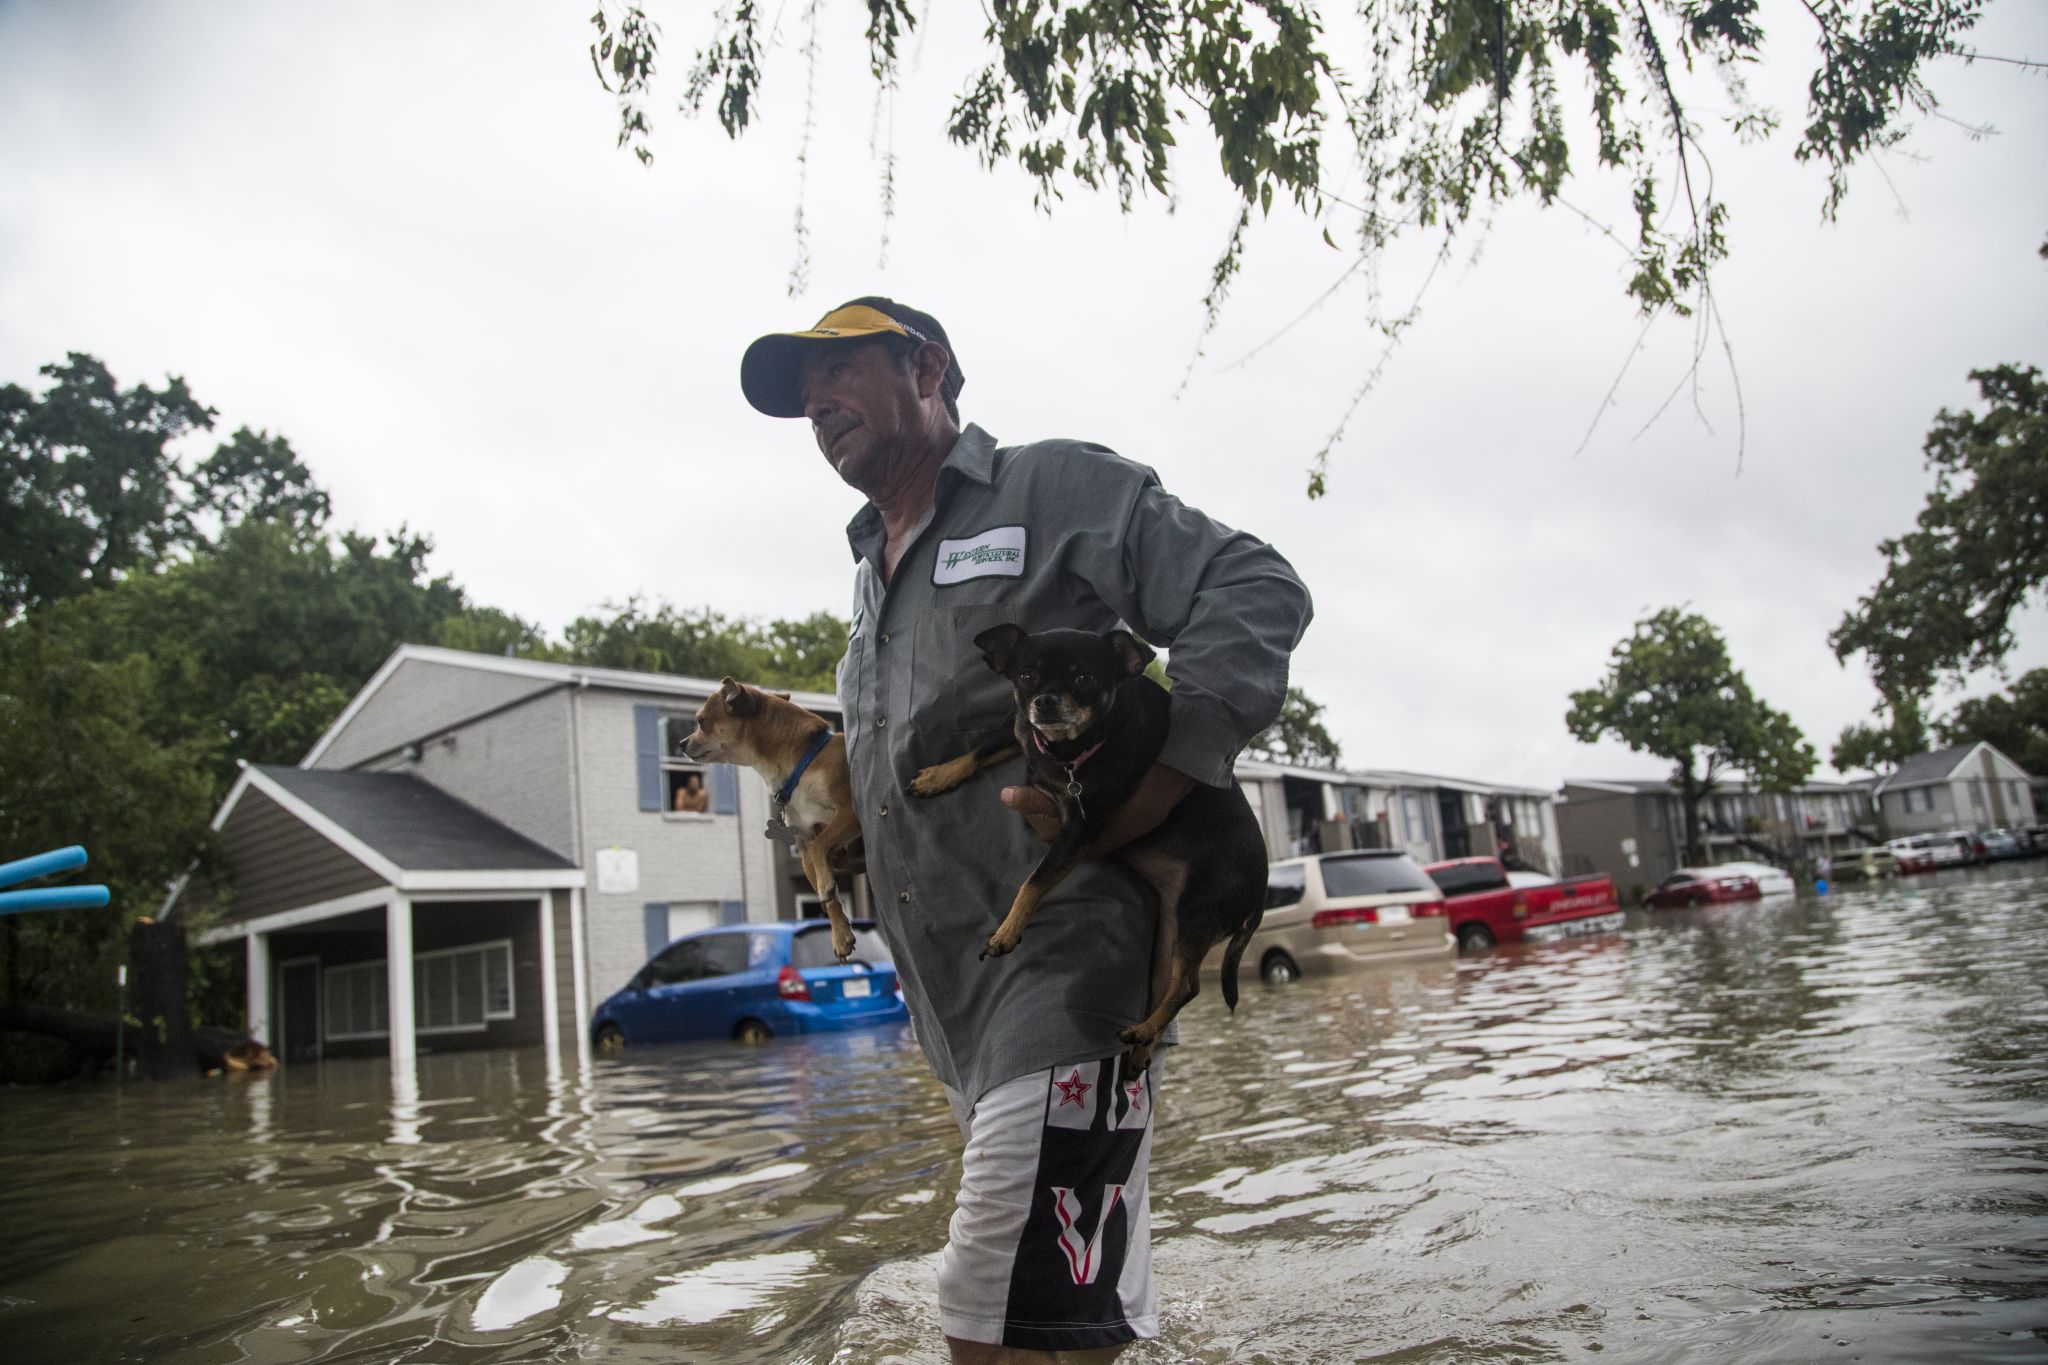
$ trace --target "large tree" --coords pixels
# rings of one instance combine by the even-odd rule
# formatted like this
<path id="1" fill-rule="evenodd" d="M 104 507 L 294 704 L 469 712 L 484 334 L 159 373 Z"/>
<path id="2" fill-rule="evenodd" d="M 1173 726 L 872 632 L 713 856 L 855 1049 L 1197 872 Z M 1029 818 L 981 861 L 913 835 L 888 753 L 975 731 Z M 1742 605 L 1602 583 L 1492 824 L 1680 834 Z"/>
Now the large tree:
<path id="1" fill-rule="evenodd" d="M 221 525 L 237 520 L 278 518 L 317 528 L 327 517 L 328 501 L 285 440 L 242 428 L 203 461 L 188 470 L 173 447 L 187 436 L 212 427 L 216 413 L 196 400 L 182 378 L 170 377 L 161 389 L 140 383 L 124 389 L 97 357 L 72 352 L 63 363 L 42 367 L 49 384 L 40 396 L 14 384 L 0 385 L 0 624 L 27 609 L 108 585 L 133 572 L 149 570 L 206 542 Z"/>
<path id="2" fill-rule="evenodd" d="M 1938 680 L 1958 681 L 1973 671 L 2000 663 L 2013 647 L 2012 619 L 2022 606 L 2043 601 L 2048 584 L 2048 383 L 2037 368 L 2008 365 L 1973 372 L 1983 411 L 1940 411 L 1923 447 L 1935 481 L 1912 531 L 1878 545 L 1887 562 L 1882 580 L 1843 619 L 1829 638 L 1839 660 L 1862 653 L 1880 694 L 1879 724 L 1850 726 L 1836 747 L 1837 768 L 1872 768 L 1897 761 L 1925 747 L 1927 698 Z"/>
<path id="3" fill-rule="evenodd" d="M 1823 214 L 1834 216 L 1858 160 L 1903 138 L 1913 119 L 1937 108 L 1925 71 L 1939 59 L 1979 60 L 1966 42 L 1985 0 L 1806 0 L 1769 11 L 1757 0 L 1377 0 L 1351 8 L 1291 0 L 987 0 L 980 64 L 959 74 L 945 133 L 989 165 L 1013 163 L 1035 182 L 1037 204 L 1049 207 L 1070 187 L 1113 190 L 1127 209 L 1141 193 L 1172 194 L 1174 152 L 1186 138 L 1210 149 L 1241 206 L 1207 297 L 1212 323 L 1238 267 L 1251 218 L 1290 204 L 1353 241 L 1362 260 L 1405 231 L 1436 231 L 1447 241 L 1520 195 L 1551 205 L 1589 164 L 1626 180 L 1634 221 L 1611 232 L 1630 252 L 1623 287 L 1645 313 L 1711 308 L 1710 271 L 1727 253 L 1728 210 L 1713 188 L 1712 148 L 1774 134 L 1783 116 L 1751 95 L 1745 74 L 1766 59 L 1808 72 L 1806 106 L 1792 117 L 1795 157 L 1827 168 Z M 816 73 L 825 0 L 787 8 L 740 0 L 717 9 L 675 92 L 688 113 L 713 105 L 721 127 L 736 139 L 758 116 L 776 50 L 799 52 Z M 599 0 L 590 53 L 599 80 L 619 98 L 619 143 L 649 161 L 662 36 L 639 0 Z M 865 50 L 860 55 L 885 100 L 901 79 L 899 43 L 919 22 L 912 0 L 864 0 Z M 884 205 L 893 194 L 893 150 L 882 155 Z M 802 29 L 793 42 L 775 28 L 785 18 Z"/>
<path id="4" fill-rule="evenodd" d="M 1733 664 L 1723 637 L 1704 616 L 1668 607 L 1638 621 L 1631 636 L 1615 645 L 1607 674 L 1597 686 L 1572 693 L 1566 723 L 1574 737 L 1589 744 L 1611 734 L 1633 749 L 1668 761 L 1682 800 L 1687 862 L 1696 864 L 1703 860 L 1698 823 L 1698 805 L 1728 770 L 1739 769 L 1765 791 L 1787 791 L 1808 779 L 1817 758 L 1789 717 L 1760 700 Z"/>
<path id="5" fill-rule="evenodd" d="M 1280 713 L 1273 724 L 1252 739 L 1246 748 L 1254 755 L 1278 763 L 1334 768 L 1341 762 L 1341 747 L 1323 722 L 1325 707 L 1299 688 L 1289 686 Z"/>

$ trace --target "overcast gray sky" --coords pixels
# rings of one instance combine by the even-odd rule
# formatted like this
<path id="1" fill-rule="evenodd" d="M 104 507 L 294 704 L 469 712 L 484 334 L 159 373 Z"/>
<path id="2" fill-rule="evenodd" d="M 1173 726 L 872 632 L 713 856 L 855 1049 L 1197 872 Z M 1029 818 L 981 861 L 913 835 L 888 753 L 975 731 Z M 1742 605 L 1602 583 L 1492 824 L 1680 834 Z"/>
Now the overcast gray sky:
<path id="1" fill-rule="evenodd" d="M 1876 542 L 1908 528 L 1929 484 L 1919 446 L 1937 410 L 1971 401 L 1970 368 L 2047 361 L 2048 80 L 2012 66 L 1946 64 L 1933 74 L 1946 114 L 1999 131 L 1982 140 L 1938 119 L 1856 178 L 1839 223 L 1821 223 L 1822 172 L 1793 163 L 1791 138 L 1713 149 L 1735 249 L 1717 284 L 1747 421 L 1739 472 L 1735 390 L 1717 349 L 1701 375 L 1700 418 L 1686 399 L 1651 420 L 1685 372 L 1693 331 L 1677 318 L 1653 327 L 1582 453 L 1577 448 L 1640 335 L 1619 250 L 1574 213 L 1516 205 L 1461 241 L 1335 455 L 1329 497 L 1307 502 L 1304 469 L 1381 353 L 1362 274 L 1299 325 L 1283 330 L 1347 268 L 1314 226 L 1279 213 L 1257 227 L 1230 305 L 1185 388 L 1207 274 L 1235 216 L 1205 143 L 1185 138 L 1173 203 L 1072 197 L 1047 216 L 1016 172 L 986 173 L 942 136 L 944 110 L 975 58 L 979 8 L 938 5 L 908 47 L 902 94 L 877 118 L 855 6 L 827 5 L 808 170 L 809 288 L 790 298 L 804 97 L 799 5 L 784 6 L 758 127 L 740 144 L 657 104 L 653 168 L 614 148 L 615 110 L 590 73 L 586 4 L 76 4 L 12 0 L 0 15 L 0 379 L 40 387 L 36 368 L 76 349 L 101 356 L 125 384 L 182 374 L 222 420 L 286 434 L 334 496 L 339 525 L 431 533 L 438 572 L 549 630 L 629 594 L 762 617 L 848 610 L 851 566 L 841 530 L 858 499 L 825 469 L 802 424 L 759 418 L 736 387 L 739 352 L 759 332 L 804 326 L 845 297 L 886 292 L 940 316 L 968 374 L 963 411 L 1003 439 L 1086 436 L 1154 467 L 1178 496 L 1281 547 L 1315 591 L 1318 617 L 1295 661 L 1295 680 L 1323 704 L 1350 766 L 1410 768 L 1547 787 L 1568 776 L 1656 776 L 1655 759 L 1573 741 L 1562 726 L 1569 692 L 1599 679 L 1611 648 L 1646 610 L 1684 602 L 1716 622 L 1759 693 L 1795 718 L 1821 753 L 1875 700 L 1864 674 L 1835 663 L 1825 636 L 1881 571 Z M 2001 0 L 1978 31 L 1983 51 L 2048 58 L 2048 5 Z M 1437 247 L 1420 239 L 1392 251 L 1375 274 L 1389 312 L 1415 296 Z M 673 79 L 704 32 L 702 7 L 658 4 Z M 1621 229 L 1626 187 L 1593 179 L 1570 190 L 1573 205 Z M 1758 90 L 1798 127 L 1804 66 L 1761 71 Z M 2027 618 L 2015 670 L 2048 663 L 2048 628 Z M 1767 8 L 1779 51 L 1805 40 L 1796 6 Z M 895 153 L 897 213 L 884 225 L 877 145 Z"/>

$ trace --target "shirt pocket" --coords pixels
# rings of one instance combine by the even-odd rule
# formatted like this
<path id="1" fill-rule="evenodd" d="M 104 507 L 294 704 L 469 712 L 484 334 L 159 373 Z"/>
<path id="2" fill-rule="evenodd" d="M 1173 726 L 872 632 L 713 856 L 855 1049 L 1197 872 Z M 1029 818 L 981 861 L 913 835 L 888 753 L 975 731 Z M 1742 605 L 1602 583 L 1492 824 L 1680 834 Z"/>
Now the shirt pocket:
<path id="1" fill-rule="evenodd" d="M 849 638 L 836 672 L 836 690 L 842 713 L 842 726 L 850 753 L 867 732 L 868 700 L 871 687 L 870 647 L 867 631 L 865 627 Z"/>
<path id="2" fill-rule="evenodd" d="M 911 717 L 921 762 L 936 762 L 959 755 L 990 734 L 1010 729 L 1013 710 L 1009 680 L 991 669 L 973 639 L 979 632 L 1014 620 L 1014 608 L 1002 598 L 930 608 L 920 613 L 913 629 L 911 665 Z"/>

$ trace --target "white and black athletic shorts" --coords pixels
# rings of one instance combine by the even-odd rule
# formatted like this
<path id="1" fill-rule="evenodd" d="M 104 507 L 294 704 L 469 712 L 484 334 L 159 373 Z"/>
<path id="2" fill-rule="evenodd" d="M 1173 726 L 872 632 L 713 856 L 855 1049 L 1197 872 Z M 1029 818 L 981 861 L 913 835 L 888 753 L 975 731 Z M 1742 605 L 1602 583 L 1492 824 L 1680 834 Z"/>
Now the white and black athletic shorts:
<path id="1" fill-rule="evenodd" d="M 965 1139 L 962 1181 L 938 1273 L 941 1326 L 948 1337 L 1018 1349 L 1053 1351 L 1098 1348 L 1158 1335 L 1150 1249 L 1148 1171 L 1160 1060 L 1156 1055 L 1147 1073 L 1132 1081 L 1120 1075 L 1121 1058 L 1056 1067 L 999 1084 L 971 1106 L 950 1087 L 946 1092 Z"/>

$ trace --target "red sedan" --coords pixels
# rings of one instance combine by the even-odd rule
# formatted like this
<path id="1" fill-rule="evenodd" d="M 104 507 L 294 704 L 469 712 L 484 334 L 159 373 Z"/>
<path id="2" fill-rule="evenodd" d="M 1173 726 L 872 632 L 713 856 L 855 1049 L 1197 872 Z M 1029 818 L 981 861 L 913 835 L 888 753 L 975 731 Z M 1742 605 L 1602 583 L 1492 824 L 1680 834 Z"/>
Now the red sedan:
<path id="1" fill-rule="evenodd" d="M 1761 899 L 1761 890 L 1754 878 L 1742 875 L 1722 875 L 1708 871 L 1682 868 L 1668 877 L 1652 892 L 1644 898 L 1644 905 L 1651 908 L 1677 908 L 1707 904 Z"/>

